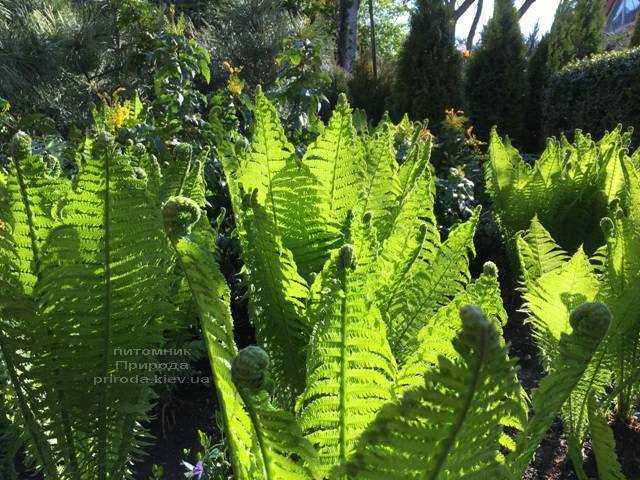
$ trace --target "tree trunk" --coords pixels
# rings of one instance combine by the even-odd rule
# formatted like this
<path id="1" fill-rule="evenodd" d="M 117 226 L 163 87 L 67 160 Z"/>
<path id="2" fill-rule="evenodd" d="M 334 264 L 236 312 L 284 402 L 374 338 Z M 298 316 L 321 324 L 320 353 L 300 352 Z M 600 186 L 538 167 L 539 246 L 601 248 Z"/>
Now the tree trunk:
<path id="1" fill-rule="evenodd" d="M 360 0 L 340 0 L 340 15 L 338 33 L 338 42 L 337 55 L 338 65 L 350 73 L 356 56 L 357 46 L 358 13 L 360 5 Z"/>
<path id="2" fill-rule="evenodd" d="M 477 4 L 477 8 L 474 19 L 469 32 L 466 42 L 466 50 L 470 51 L 473 46 L 473 42 L 481 15 L 483 7 L 483 0 L 478 0 Z"/>
<path id="3" fill-rule="evenodd" d="M 369 8 L 370 23 L 371 33 L 371 51 L 372 59 L 373 74 L 376 80 L 378 76 L 377 53 L 377 49 L 375 29 L 375 22 L 374 15 L 373 0 L 368 0 Z"/>

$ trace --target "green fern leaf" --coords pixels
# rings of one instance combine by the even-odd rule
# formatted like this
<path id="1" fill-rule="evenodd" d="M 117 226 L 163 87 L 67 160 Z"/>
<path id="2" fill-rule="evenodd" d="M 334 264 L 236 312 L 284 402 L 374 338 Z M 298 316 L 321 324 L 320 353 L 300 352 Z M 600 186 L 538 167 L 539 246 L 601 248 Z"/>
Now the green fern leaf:
<path id="1" fill-rule="evenodd" d="M 532 396 L 534 415 L 527 423 L 524 432 L 518 437 L 516 451 L 509 456 L 511 470 L 515 478 L 521 478 L 541 441 L 572 392 L 579 382 L 606 334 L 611 321 L 611 312 L 601 303 L 584 303 L 572 312 L 570 318 L 571 333 L 561 333 L 557 356 L 555 356 L 548 376 L 544 378 Z"/>
<path id="2" fill-rule="evenodd" d="M 569 258 L 567 253 L 555 244 L 551 236 L 539 221 L 535 215 L 529 229 L 524 235 L 518 234 L 516 238 L 516 243 L 525 285 L 530 285 L 536 280 L 547 273 L 560 269 L 566 262 Z"/>
<path id="3" fill-rule="evenodd" d="M 421 478 L 433 480 L 456 479 L 507 478 L 499 446 L 502 430 L 499 419 L 509 416 L 524 418 L 525 412 L 518 399 L 520 388 L 516 378 L 515 363 L 510 361 L 495 329 L 478 308 L 466 306 L 461 312 L 462 328 L 454 344 L 458 356 L 454 361 L 441 356 L 437 367 L 427 372 L 422 386 L 407 393 L 399 400 L 386 405 L 363 435 L 353 456 L 347 464 L 335 472 L 334 479 L 346 474 L 348 478 L 367 479 L 394 479 Z"/>
<path id="4" fill-rule="evenodd" d="M 250 304 L 252 321 L 256 329 L 258 338 L 273 361 L 275 377 L 280 380 L 282 401 L 289 401 L 302 390 L 304 383 L 305 348 L 310 334 L 310 326 L 305 315 L 305 302 L 308 296 L 308 287 L 304 279 L 299 275 L 291 252 L 284 246 L 271 217 L 257 201 L 254 195 L 245 199 L 245 215 L 243 222 L 246 233 L 246 241 L 243 245 L 243 254 L 246 264 L 251 291 Z"/>
<path id="5" fill-rule="evenodd" d="M 600 285 L 592 267 L 583 251 L 579 250 L 562 268 L 554 270 L 542 276 L 527 289 L 524 295 L 526 309 L 530 314 L 534 330 L 534 337 L 541 351 L 543 363 L 547 369 L 557 356 L 561 334 L 570 332 L 569 318 L 571 310 L 582 303 L 595 300 Z"/>
<path id="6" fill-rule="evenodd" d="M 365 293 L 367 273 L 371 266 L 366 260 L 368 248 L 362 246 L 365 238 L 373 239 L 375 234 L 366 235 L 361 229 L 368 229 L 367 225 L 356 221 L 352 226 L 350 238 L 356 243 L 346 245 L 333 254 L 322 275 L 326 282 L 323 288 L 321 304 L 315 311 L 318 316 L 310 343 L 307 365 L 307 387 L 299 400 L 300 424 L 305 435 L 316 447 L 319 455 L 317 469 L 324 474 L 333 466 L 345 461 L 350 455 L 360 434 L 373 419 L 377 411 L 392 395 L 392 384 L 395 377 L 395 362 L 386 339 L 385 326 L 379 313 Z"/>
<path id="7" fill-rule="evenodd" d="M 349 211 L 354 209 L 363 192 L 363 182 L 366 170 L 363 147 L 352 123 L 352 115 L 345 96 L 341 95 L 337 105 L 327 126 L 313 144 L 309 146 L 303 158 L 302 162 L 308 166 L 311 172 L 319 181 L 321 185 L 321 199 L 326 209 L 330 214 L 330 219 L 334 225 L 342 225 L 346 218 Z"/>
<path id="8" fill-rule="evenodd" d="M 469 252 L 474 252 L 473 239 L 480 212 L 478 207 L 471 219 L 455 228 L 433 257 L 429 248 L 425 248 L 421 251 L 419 261 L 415 262 L 407 275 L 404 287 L 385 304 L 381 304 L 382 313 L 389 322 L 389 336 L 391 345 L 397 357 L 401 359 L 416 347 L 416 334 L 426 323 L 429 318 L 442 306 L 446 304 L 458 293 L 464 289 L 469 280 L 468 261 Z"/>
<path id="9" fill-rule="evenodd" d="M 245 389 L 232 374 L 232 364 L 238 354 L 233 337 L 233 325 L 229 304 L 229 290 L 218 268 L 214 254 L 209 248 L 211 232 L 203 230 L 189 235 L 171 238 L 188 281 L 190 290 L 197 304 L 211 365 L 228 439 L 231 448 L 234 471 L 239 480 L 311 479 L 310 474 L 289 457 L 293 454 L 308 461 L 315 456 L 312 447 L 305 442 L 295 424 L 292 416 L 271 406 L 264 391 L 254 394 Z"/>
<path id="10" fill-rule="evenodd" d="M 596 460 L 599 477 L 602 480 L 626 480 L 617 458 L 613 433 L 606 420 L 606 412 L 599 408 L 594 397 L 590 395 L 588 405 L 588 410 L 589 428 L 593 450 Z"/>

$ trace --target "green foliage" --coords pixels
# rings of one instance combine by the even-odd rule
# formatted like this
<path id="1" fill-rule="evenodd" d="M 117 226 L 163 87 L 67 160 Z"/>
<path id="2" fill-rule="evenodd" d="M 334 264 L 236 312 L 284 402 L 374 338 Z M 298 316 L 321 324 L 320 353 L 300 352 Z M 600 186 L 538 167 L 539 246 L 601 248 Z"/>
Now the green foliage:
<path id="1" fill-rule="evenodd" d="M 554 108 L 544 108 L 543 129 L 546 135 L 570 131 L 575 128 L 579 128 L 594 135 L 601 135 L 619 123 L 630 125 L 638 125 L 640 121 L 638 103 L 640 96 L 640 87 L 636 81 L 640 71 L 640 49 L 636 48 L 631 50 L 617 51 L 600 54 L 569 65 L 553 76 L 550 80 L 546 103 Z M 639 133 L 635 131 L 634 140 L 637 144 Z"/>
<path id="2" fill-rule="evenodd" d="M 527 84 L 528 92 L 526 101 L 527 105 L 524 123 L 524 129 L 527 132 L 524 145 L 530 152 L 538 152 L 544 147 L 543 142 L 543 119 L 545 107 L 545 92 L 548 85 L 551 74 L 549 62 L 549 54 L 550 42 L 549 35 L 545 35 L 538 44 L 533 54 L 530 58 L 527 72 L 528 80 Z"/>
<path id="3" fill-rule="evenodd" d="M 102 0 L 89 2 L 28 0 L 19 2 L 3 0 L 0 4 L 0 41 L 2 57 L 0 69 L 3 80 L 0 90 L 0 95 L 11 102 L 16 112 L 22 115 L 34 112 L 43 113 L 55 119 L 58 124 L 65 127 L 73 123 L 88 123 L 91 104 L 97 100 L 96 92 L 112 91 L 119 87 L 135 87 L 149 78 L 141 53 L 148 48 L 148 37 L 162 28 L 162 12 L 147 0 Z"/>
<path id="4" fill-rule="evenodd" d="M 407 113 L 411 119 L 422 121 L 426 119 L 435 124 L 443 119 L 446 109 L 459 107 L 461 103 L 461 69 L 462 57 L 455 47 L 455 39 L 450 9 L 440 0 L 420 0 L 412 14 L 409 34 L 404 43 L 398 61 L 394 97 L 394 107 L 398 118 Z"/>
<path id="5" fill-rule="evenodd" d="M 631 48 L 640 47 L 640 12 L 638 16 L 636 19 L 635 25 L 633 31 L 629 44 L 630 49 Z"/>
<path id="6" fill-rule="evenodd" d="M 510 247 L 515 247 L 513 242 L 517 232 L 526 229 L 535 216 L 565 250 L 573 252 L 582 244 L 589 255 L 605 242 L 599 225 L 600 219 L 608 214 L 610 204 L 616 199 L 620 199 L 624 182 L 621 163 L 630 142 L 630 133 L 622 133 L 620 127 L 596 142 L 579 131 L 575 132 L 575 141 L 572 145 L 563 137 L 559 140 L 549 138 L 547 147 L 533 166 L 526 163 L 507 139 L 501 140 L 495 131 L 491 135 L 489 150 L 490 161 L 485 166 L 487 188 L 494 203 L 494 215 Z"/>
<path id="7" fill-rule="evenodd" d="M 140 455 L 146 434 L 140 422 L 147 418 L 153 394 L 155 352 L 164 348 L 164 334 L 176 328 L 172 314 L 182 307 L 175 295 L 181 281 L 175 274 L 175 258 L 164 234 L 160 206 L 164 182 L 181 185 L 175 194 L 199 193 L 193 177 L 203 172 L 188 173 L 190 168 L 179 169 L 186 178 L 177 183 L 169 170 L 164 177 L 156 161 L 138 146 L 121 147 L 106 131 L 87 138 L 79 150 L 79 170 L 73 181 L 61 175 L 61 169 L 47 164 L 43 157 L 32 153 L 32 140 L 25 134 L 16 135 L 11 145 L 9 172 L 0 183 L 0 280 L 2 295 L 0 306 L 0 347 L 10 380 L 9 401 L 29 454 L 47 479 L 100 479 L 129 477 L 132 460 Z M 177 148 L 175 162 L 191 163 L 190 148 Z M 185 233 L 183 217 L 173 217 L 174 233 Z M 141 373 L 139 365 L 151 367 Z M 191 212 L 198 209 L 190 200 Z"/>
<path id="8" fill-rule="evenodd" d="M 383 122 L 372 134 L 356 135 L 349 106 L 341 99 L 329 123 L 301 159 L 297 158 L 268 99 L 258 90 L 252 144 L 223 159 L 242 248 L 251 317 L 260 344 L 238 352 L 233 337 L 228 288 L 217 268 L 212 231 L 201 222 L 179 232 L 168 231 L 201 317 L 236 478 L 241 479 L 380 478 L 407 478 L 407 474 L 436 479 L 483 478 L 490 474 L 506 478 L 512 463 L 526 466 L 549 421 L 558 413 L 589 361 L 608 324 L 608 318 L 587 326 L 573 319 L 574 332 L 561 336 L 560 358 L 572 367 L 554 373 L 543 399 L 558 387 L 562 395 L 553 398 L 553 408 L 545 409 L 518 454 L 509 453 L 517 446 L 503 428 L 524 429 L 527 411 L 513 360 L 509 360 L 501 332 L 507 316 L 502 306 L 495 264 L 487 264 L 480 278 L 471 281 L 467 263 L 479 212 L 453 230 L 444 243 L 439 237 L 433 214 L 434 186 L 429 164 L 430 142 L 418 123 L 403 164 L 397 164 L 394 143 L 399 126 Z M 188 201 L 175 200 L 165 210 L 169 227 L 173 218 L 192 218 Z M 174 205 L 183 211 L 175 216 Z"/>
<path id="9" fill-rule="evenodd" d="M 563 408 L 562 413 L 569 445 L 569 454 L 580 477 L 584 477 L 581 449 L 583 440 L 588 434 L 591 438 L 601 478 L 624 478 L 615 459 L 612 434 L 606 420 L 613 409 L 624 422 L 631 414 L 632 407 L 638 400 L 640 373 L 637 357 L 640 346 L 640 324 L 637 313 L 631 306 L 631 299 L 640 293 L 638 257 L 640 250 L 638 232 L 640 218 L 637 206 L 640 192 L 640 183 L 637 170 L 631 159 L 622 155 L 618 158 L 621 178 L 621 197 L 627 201 L 616 202 L 613 218 L 605 217 L 601 222 L 607 242 L 590 260 L 581 250 L 569 258 L 534 219 L 530 232 L 518 238 L 518 247 L 524 271 L 525 299 L 534 329 L 534 334 L 547 368 L 553 370 L 558 354 L 558 339 L 573 328 L 568 312 L 584 301 L 599 301 L 606 305 L 612 320 L 608 331 Z"/>
<path id="10" fill-rule="evenodd" d="M 466 71 L 465 93 L 468 112 L 480 139 L 487 139 L 493 126 L 497 125 L 513 138 L 517 140 L 521 138 L 526 90 L 526 66 L 524 41 L 520 31 L 516 9 L 510 0 L 496 0 L 493 17 L 483 29 L 480 47 L 473 52 Z"/>
<path id="11" fill-rule="evenodd" d="M 362 109 L 367 115 L 368 119 L 373 125 L 377 125 L 386 113 L 392 110 L 392 101 L 393 79 L 395 65 L 387 61 L 378 62 L 378 78 L 374 77 L 371 63 L 361 58 L 354 66 L 354 70 L 348 84 L 348 90 L 351 103 L 355 108 Z"/>
<path id="12" fill-rule="evenodd" d="M 549 34 L 549 64 L 551 71 L 556 72 L 573 60 L 578 60 L 602 51 L 605 19 L 603 3 L 598 0 L 562 0 L 556 12 L 555 19 Z"/>

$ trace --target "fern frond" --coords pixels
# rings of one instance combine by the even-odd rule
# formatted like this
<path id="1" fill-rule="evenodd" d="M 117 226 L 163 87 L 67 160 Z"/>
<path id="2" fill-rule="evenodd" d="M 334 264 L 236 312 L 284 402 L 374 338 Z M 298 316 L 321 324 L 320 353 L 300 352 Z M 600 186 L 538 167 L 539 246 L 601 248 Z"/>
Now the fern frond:
<path id="1" fill-rule="evenodd" d="M 516 237 L 516 243 L 525 285 L 531 285 L 535 280 L 548 273 L 561 268 L 568 261 L 569 256 L 561 247 L 556 244 L 551 236 L 540 222 L 535 215 L 529 228 L 524 234 L 518 234 Z"/>
<path id="2" fill-rule="evenodd" d="M 602 480 L 626 480 L 618 461 L 615 446 L 615 440 L 611 429 L 606 420 L 606 412 L 599 408 L 594 396 L 589 396 L 588 409 L 589 429 L 592 447 L 596 460 L 599 478 Z"/>
<path id="3" fill-rule="evenodd" d="M 516 451 L 509 456 L 510 468 L 515 478 L 521 478 L 541 441 L 573 390 L 579 382 L 606 334 L 611 322 L 611 313 L 602 303 L 584 303 L 572 311 L 570 318 L 571 333 L 561 333 L 557 355 L 553 360 L 549 375 L 544 378 L 532 395 L 534 415 L 526 424 L 524 432 L 518 437 Z"/>
<path id="4" fill-rule="evenodd" d="M 131 365 L 153 362 L 151 351 L 162 344 L 162 332 L 167 303 L 165 278 L 172 258 L 161 230 L 162 218 L 148 196 L 145 179 L 136 178 L 128 154 L 122 154 L 106 134 L 93 145 L 92 156 L 83 167 L 61 213 L 61 225 L 52 232 L 43 248 L 42 273 L 34 289 L 41 318 L 50 335 L 34 337 L 34 349 L 46 353 L 32 358 L 31 372 L 37 381 L 60 394 L 47 396 L 45 400 L 63 411 L 62 417 L 51 420 L 54 425 L 62 422 L 60 444 L 66 455 L 70 478 L 94 478 L 102 480 L 127 470 L 130 452 L 135 439 L 130 434 L 139 419 L 144 418 L 149 408 L 152 392 L 148 383 L 124 381 L 132 376 Z"/>
<path id="5" fill-rule="evenodd" d="M 599 283 L 594 273 L 593 268 L 583 251 L 579 250 L 573 257 L 560 268 L 545 274 L 527 288 L 524 297 L 526 310 L 530 313 L 534 337 L 541 352 L 544 366 L 548 369 L 550 365 L 558 355 L 558 347 L 561 334 L 570 332 L 569 318 L 571 310 L 575 308 L 582 303 L 595 300 L 599 288 Z"/>
<path id="6" fill-rule="evenodd" d="M 507 416 L 523 418 L 527 415 L 518 400 L 519 390 L 514 361 L 510 361 L 495 329 L 478 308 L 466 306 L 461 312 L 462 328 L 455 342 L 456 360 L 439 357 L 438 367 L 425 373 L 423 385 L 406 393 L 400 400 L 389 403 L 380 412 L 370 427 L 365 431 L 351 460 L 343 467 L 337 470 L 334 479 L 345 473 L 349 478 L 368 479 L 405 479 L 409 478 L 442 479 L 456 479 L 507 478 L 499 446 L 502 430 L 500 419 Z"/>
<path id="7" fill-rule="evenodd" d="M 299 400 L 300 424 L 305 435 L 317 448 L 319 457 L 317 469 L 325 474 L 331 467 L 348 459 L 361 433 L 373 419 L 379 408 L 392 397 L 392 385 L 395 378 L 396 365 L 386 338 L 386 329 L 379 312 L 365 292 L 369 262 L 360 263 L 368 254 L 367 249 L 360 247 L 359 235 L 354 230 L 368 227 L 355 221 L 350 237 L 355 243 L 345 245 L 333 254 L 322 275 L 326 282 L 322 292 L 321 304 L 315 311 L 318 316 L 310 342 L 307 364 L 307 386 Z"/>
<path id="8" fill-rule="evenodd" d="M 250 303 L 252 323 L 256 329 L 258 338 L 274 363 L 274 374 L 281 382 L 283 400 L 291 398 L 301 391 L 304 385 L 304 368 L 305 350 L 310 333 L 310 327 L 305 316 L 305 301 L 308 295 L 308 287 L 304 279 L 299 275 L 291 253 L 283 244 L 272 218 L 253 195 L 245 197 L 245 213 L 243 223 L 246 234 L 246 241 L 243 245 L 243 256 L 245 260 L 251 292 Z"/>
<path id="9" fill-rule="evenodd" d="M 230 445 L 235 475 L 240 480 L 304 479 L 311 478 L 301 466 L 296 465 L 289 456 L 293 453 L 305 459 L 314 457 L 310 445 L 306 444 L 290 415 L 272 407 L 262 391 L 255 395 L 235 383 L 232 373 L 232 363 L 238 354 L 233 337 L 233 325 L 229 304 L 229 290 L 218 268 L 214 254 L 208 247 L 206 237 L 213 233 L 205 230 L 181 236 L 170 236 L 189 284 L 190 291 L 196 302 L 207 347 L 228 440 Z"/>
<path id="10" fill-rule="evenodd" d="M 470 219 L 456 227 L 432 257 L 430 248 L 424 248 L 420 253 L 420 259 L 414 263 L 406 278 L 406 283 L 386 305 L 381 305 L 381 309 L 389 324 L 389 339 L 395 354 L 401 360 L 416 346 L 416 334 L 439 308 L 447 303 L 458 293 L 464 289 L 470 278 L 468 269 L 469 253 L 474 253 L 473 239 L 480 212 L 479 207 Z"/>
<path id="11" fill-rule="evenodd" d="M 329 213 L 331 221 L 336 225 L 341 225 L 346 218 L 349 211 L 353 210 L 362 194 L 366 168 L 364 157 L 363 147 L 352 123 L 352 115 L 345 96 L 341 95 L 337 105 L 327 126 L 312 145 L 307 150 L 302 160 L 321 184 L 321 200 Z"/>
<path id="12" fill-rule="evenodd" d="M 409 355 L 399 371 L 395 389 L 398 398 L 409 389 L 417 387 L 423 384 L 425 371 L 437 366 L 439 357 L 443 357 L 453 360 L 458 356 L 454 346 L 453 341 L 460 332 L 462 328 L 459 312 L 464 305 L 470 304 L 478 306 L 495 326 L 498 332 L 502 331 L 502 326 L 506 321 L 506 315 L 502 303 L 495 265 L 488 263 L 485 267 L 485 272 L 474 282 L 470 284 L 448 304 L 440 308 L 417 334 L 419 345 L 417 349 Z"/>

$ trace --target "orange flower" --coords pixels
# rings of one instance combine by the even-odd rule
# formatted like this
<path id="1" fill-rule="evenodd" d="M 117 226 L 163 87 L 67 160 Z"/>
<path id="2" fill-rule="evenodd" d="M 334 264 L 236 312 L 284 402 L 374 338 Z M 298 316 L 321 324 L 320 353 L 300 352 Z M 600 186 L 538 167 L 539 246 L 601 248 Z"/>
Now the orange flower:
<path id="1" fill-rule="evenodd" d="M 470 51 L 465 49 L 462 53 L 463 58 L 465 59 L 469 59 L 471 57 L 471 53 Z"/>

